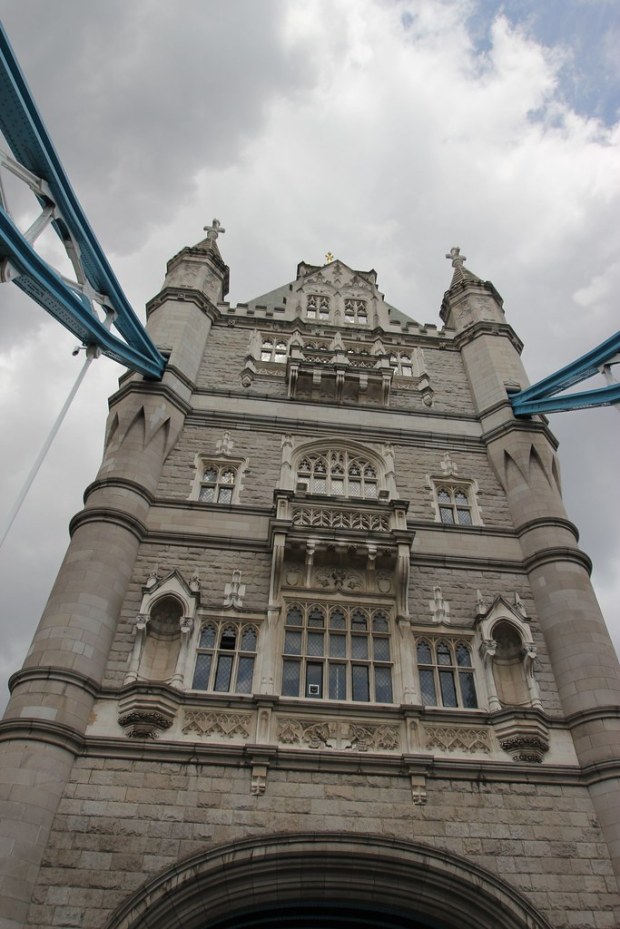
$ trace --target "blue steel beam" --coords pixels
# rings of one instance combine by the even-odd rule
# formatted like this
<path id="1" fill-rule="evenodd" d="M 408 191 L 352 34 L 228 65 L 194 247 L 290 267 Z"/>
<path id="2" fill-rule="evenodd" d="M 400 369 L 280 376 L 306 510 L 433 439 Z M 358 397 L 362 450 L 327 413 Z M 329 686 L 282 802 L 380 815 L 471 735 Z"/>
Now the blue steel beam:
<path id="1" fill-rule="evenodd" d="M 95 291 L 103 296 L 105 310 L 113 312 L 115 326 L 127 342 L 127 354 L 123 358 L 122 342 L 117 339 L 113 350 L 107 341 L 100 343 L 98 337 L 102 335 L 97 325 L 81 316 L 75 319 L 75 326 L 86 327 L 91 336 L 85 341 L 96 341 L 108 355 L 112 349 L 122 364 L 134 367 L 137 355 L 150 360 L 151 377 L 161 377 L 166 361 L 155 347 L 125 296 L 83 212 L 46 130 L 3 28 L 0 23 L 0 127 L 17 160 L 48 184 L 49 198 L 44 194 L 37 197 L 43 207 L 54 204 L 56 216 L 52 224 L 65 246 L 75 246 L 84 276 Z M 75 300 L 67 299 L 65 316 L 72 317 L 77 309 Z M 15 241 L 14 235 L 3 241 L 5 248 L 11 249 Z M 53 300 L 64 302 L 65 298 L 56 289 Z M 100 321 L 91 312 L 91 320 Z M 12 263 L 16 253 L 8 256 Z M 25 290 L 34 286 L 34 279 Z M 23 245 L 19 251 L 23 257 Z"/>
<path id="2" fill-rule="evenodd" d="M 620 402 L 620 384 L 556 396 L 562 391 L 600 372 L 607 365 L 620 361 L 620 331 L 584 355 L 533 385 L 518 393 L 509 395 L 515 415 L 531 415 L 537 413 L 548 413 L 616 404 Z"/>
<path id="3" fill-rule="evenodd" d="M 161 377 L 161 367 L 137 349 L 116 337 L 92 311 L 86 299 L 67 285 L 57 272 L 47 264 L 24 238 L 4 212 L 0 209 L 0 258 L 9 258 L 15 270 L 14 283 L 85 344 L 97 344 L 106 356 L 151 378 Z"/>

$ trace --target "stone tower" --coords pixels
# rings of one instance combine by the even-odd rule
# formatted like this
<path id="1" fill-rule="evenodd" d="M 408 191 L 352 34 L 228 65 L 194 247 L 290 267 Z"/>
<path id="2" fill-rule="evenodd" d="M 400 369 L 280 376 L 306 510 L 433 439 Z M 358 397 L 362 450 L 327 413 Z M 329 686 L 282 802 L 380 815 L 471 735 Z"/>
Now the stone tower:
<path id="1" fill-rule="evenodd" d="M 620 671 L 589 581 L 589 563 L 562 506 L 555 440 L 543 418 L 515 420 L 506 391 L 525 386 L 520 340 L 506 321 L 497 289 L 465 268 L 458 249 L 452 249 L 453 278 L 440 309 L 444 328 L 417 323 L 384 301 L 375 271 L 357 271 L 330 255 L 323 267 L 300 262 L 294 281 L 246 304 L 227 304 L 228 270 L 218 249 L 216 220 L 202 242 L 171 259 L 162 291 L 148 304 L 148 329 L 169 360 L 161 383 L 127 373 L 111 400 L 103 464 L 71 526 L 72 540 L 1 725 L 0 928 L 87 927 L 98 929 L 219 929 L 255 926 L 378 926 L 417 929 L 618 929 L 617 876 L 620 870 Z"/>

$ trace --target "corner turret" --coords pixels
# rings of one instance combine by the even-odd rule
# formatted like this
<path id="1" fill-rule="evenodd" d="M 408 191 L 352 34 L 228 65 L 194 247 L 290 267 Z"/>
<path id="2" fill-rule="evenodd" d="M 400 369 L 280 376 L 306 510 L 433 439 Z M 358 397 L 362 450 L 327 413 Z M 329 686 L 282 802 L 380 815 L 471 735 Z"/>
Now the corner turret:
<path id="1" fill-rule="evenodd" d="M 217 244 L 217 237 L 226 232 L 218 219 L 214 218 L 211 225 L 203 227 L 207 234 L 206 238 L 193 247 L 185 247 L 168 262 L 163 288 L 181 288 L 201 291 L 215 304 L 223 301 L 229 290 L 229 269 L 223 260 Z"/>

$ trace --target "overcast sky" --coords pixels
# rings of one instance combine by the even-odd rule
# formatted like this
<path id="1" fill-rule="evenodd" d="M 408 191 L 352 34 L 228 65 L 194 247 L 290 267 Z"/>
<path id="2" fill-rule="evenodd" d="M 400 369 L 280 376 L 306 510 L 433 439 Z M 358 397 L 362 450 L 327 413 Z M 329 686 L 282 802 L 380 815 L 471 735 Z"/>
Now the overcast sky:
<path id="1" fill-rule="evenodd" d="M 218 242 L 231 271 L 231 301 L 245 301 L 292 279 L 299 259 L 321 264 L 328 250 L 356 269 L 376 268 L 385 299 L 421 322 L 438 323 L 439 306 L 452 274 L 444 253 L 459 244 L 471 270 L 494 283 L 504 298 L 508 320 L 525 342 L 524 360 L 532 382 L 572 360 L 618 330 L 617 294 L 620 289 L 620 5 L 614 0 L 320 0 L 183 0 L 104 0 L 0 0 L 0 14 L 53 141 L 92 226 L 135 309 L 142 315 L 144 303 L 160 289 L 167 259 L 203 237 L 202 228 L 216 215 L 228 231 Z M 122 369 L 101 358 L 90 372 L 0 555 L 0 706 L 7 676 L 21 665 L 68 541 L 67 525 L 100 462 L 107 400 Z M 10 284 L 0 285 L 0 414 L 3 442 L 0 520 L 5 517 L 83 362 L 70 354 L 76 341 Z M 620 448 L 618 408 L 553 415 L 551 425 L 560 440 L 566 506 L 595 565 L 594 583 L 617 645 L 620 641 L 620 508 L 617 477 Z M 19 221 L 35 216 L 31 201 L 13 193 Z M 61 257 L 51 237 L 40 243 L 45 255 Z"/>

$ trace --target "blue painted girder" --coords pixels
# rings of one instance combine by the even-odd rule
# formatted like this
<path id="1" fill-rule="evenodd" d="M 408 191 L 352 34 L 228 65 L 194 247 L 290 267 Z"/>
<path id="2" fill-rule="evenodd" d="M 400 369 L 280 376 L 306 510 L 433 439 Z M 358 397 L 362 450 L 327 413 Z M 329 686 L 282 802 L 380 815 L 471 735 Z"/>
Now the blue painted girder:
<path id="1" fill-rule="evenodd" d="M 620 331 L 586 354 L 530 387 L 516 394 L 509 394 L 515 415 L 530 415 L 589 408 L 620 403 L 620 383 L 578 392 L 558 395 L 562 391 L 600 372 L 603 367 L 615 360 L 620 360 Z"/>
<path id="2" fill-rule="evenodd" d="M 114 325 L 126 342 L 111 334 L 93 312 L 88 300 L 64 283 L 58 274 L 41 259 L 1 207 L 0 241 L 2 253 L 20 273 L 15 282 L 60 322 L 86 343 L 96 343 L 106 355 L 150 377 L 161 378 L 165 363 L 125 296 L 83 212 L 46 130 L 3 28 L 0 23 L 0 127 L 16 159 L 48 185 L 49 197 L 37 196 L 42 206 L 54 205 L 57 218 L 51 224 L 64 243 L 75 244 L 84 276 L 94 290 L 103 296 L 105 310 L 114 314 Z"/>

